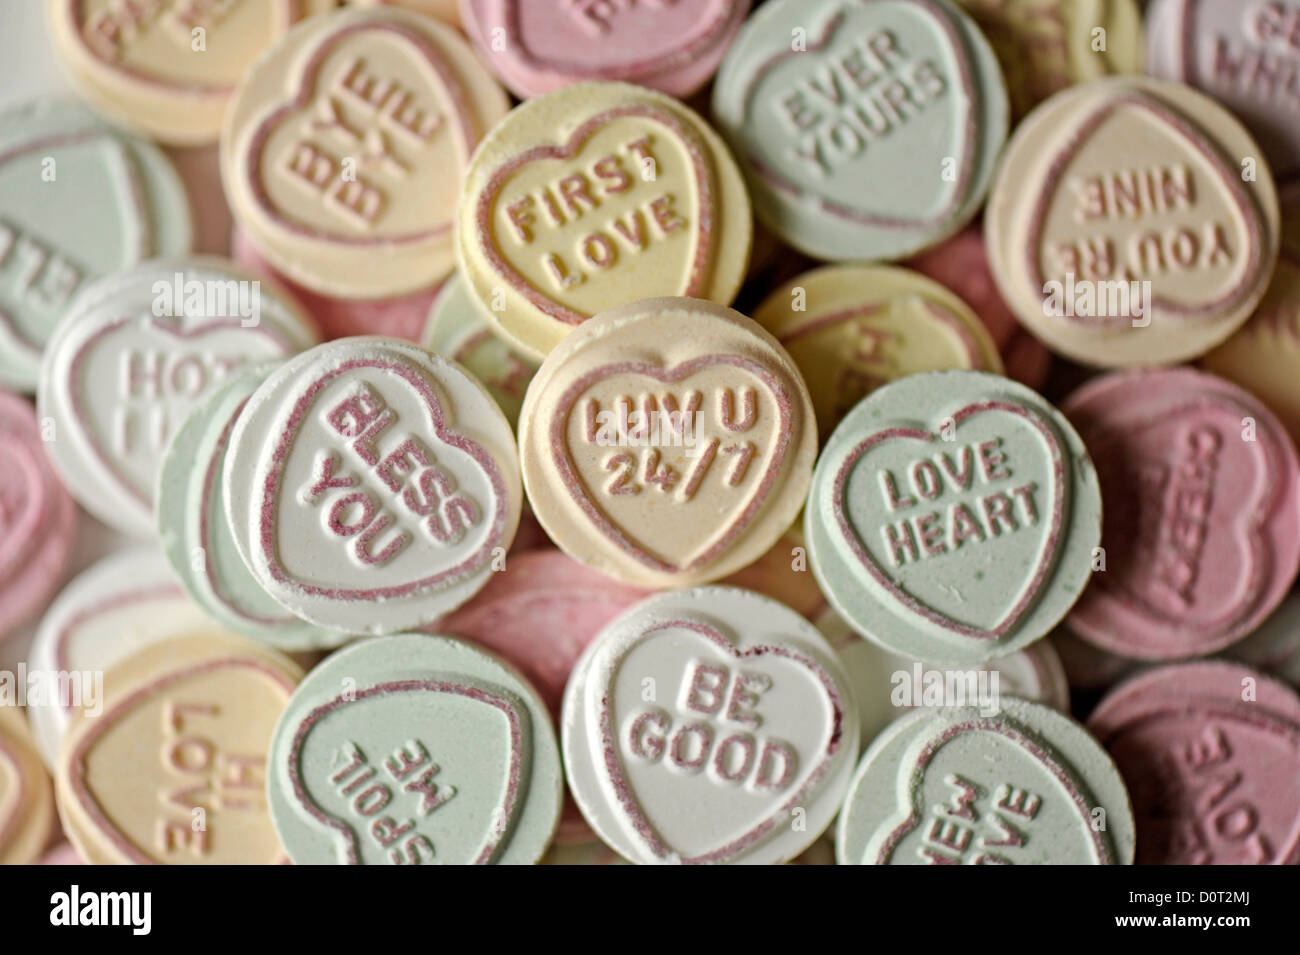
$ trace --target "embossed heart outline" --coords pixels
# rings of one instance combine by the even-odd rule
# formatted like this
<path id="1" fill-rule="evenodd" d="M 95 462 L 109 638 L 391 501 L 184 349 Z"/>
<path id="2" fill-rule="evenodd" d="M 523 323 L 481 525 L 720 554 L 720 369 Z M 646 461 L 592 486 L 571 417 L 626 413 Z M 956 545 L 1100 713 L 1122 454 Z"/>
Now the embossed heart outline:
<path id="1" fill-rule="evenodd" d="M 540 291 L 516 270 L 491 239 L 493 205 L 509 178 L 525 165 L 544 160 L 568 160 L 578 154 L 595 132 L 614 120 L 636 116 L 655 122 L 667 129 L 689 154 L 699 207 L 694 237 L 695 249 L 684 289 L 678 295 L 700 298 L 712 255 L 714 208 L 711 166 L 696 138 L 683 123 L 666 110 L 647 103 L 604 109 L 586 120 L 574 130 L 564 144 L 533 147 L 509 159 L 494 171 L 479 194 L 475 209 L 476 233 L 480 251 L 497 275 L 541 312 L 558 321 L 571 325 L 580 324 L 589 317 L 571 309 Z"/>
<path id="2" fill-rule="evenodd" d="M 890 302 L 873 302 L 854 306 L 815 317 L 807 323 L 780 336 L 778 341 L 786 347 L 798 341 L 844 323 L 871 317 L 889 308 Z M 923 298 L 920 302 L 936 321 L 958 336 L 971 369 L 985 369 L 987 365 L 969 328 L 952 312 L 940 303 Z"/>
<path id="3" fill-rule="evenodd" d="M 1092 826 L 1092 807 L 1071 773 L 1044 747 L 1010 721 L 981 718 L 948 725 L 936 736 L 929 739 L 921 749 L 906 778 L 909 816 L 886 836 L 872 864 L 887 865 L 900 842 L 921 823 L 926 808 L 917 804 L 923 792 L 921 785 L 927 767 L 943 746 L 959 736 L 974 732 L 986 732 L 1001 736 L 1024 750 L 1047 769 L 1049 773 L 1069 794 L 1071 808 L 1075 810 L 1089 835 L 1090 844 L 1098 864 L 1114 864 L 1114 854 L 1108 838 Z"/>
<path id="4" fill-rule="evenodd" d="M 259 124 L 250 141 L 244 164 L 244 174 L 256 204 L 267 217 L 281 228 L 314 239 L 355 246 L 388 247 L 414 244 L 450 234 L 455 222 L 449 220 L 415 232 L 385 237 L 352 236 L 305 225 L 284 216 L 272 201 L 260 172 L 264 150 L 274 130 L 286 119 L 307 108 L 312 101 L 319 72 L 327 59 L 345 39 L 359 33 L 390 33 L 413 45 L 436 76 L 451 107 L 459 134 L 462 168 L 468 163 L 469 155 L 477 141 L 473 119 L 459 81 L 444 61 L 438 49 L 422 34 L 399 23 L 383 22 L 379 23 L 350 23 L 322 38 L 302 68 L 293 98 L 271 111 Z"/>
<path id="5" fill-rule="evenodd" d="M 445 681 L 414 679 L 381 683 L 352 693 L 341 695 L 313 709 L 297 726 L 287 758 L 286 767 L 294 796 L 300 807 L 320 823 L 344 836 L 346 864 L 360 864 L 356 833 L 347 824 L 325 812 L 308 794 L 301 774 L 301 754 L 310 730 L 324 717 L 349 705 L 373 697 L 402 693 L 422 692 L 460 696 L 495 708 L 505 716 L 509 728 L 510 744 L 506 787 L 502 800 L 491 816 L 493 823 L 472 864 L 481 865 L 490 863 L 514 821 L 522 785 L 523 735 L 526 713 L 508 699 L 481 687 Z"/>
<path id="6" fill-rule="evenodd" d="M 602 753 L 600 764 L 606 771 L 621 808 L 636 832 L 657 858 L 677 857 L 683 865 L 724 863 L 766 839 L 793 808 L 807 803 L 838 752 L 842 741 L 844 714 L 839 692 L 829 673 L 812 657 L 786 646 L 776 644 L 739 648 L 715 627 L 694 619 L 674 619 L 655 622 L 625 644 L 603 669 L 598 720 Z M 742 834 L 725 845 L 696 854 L 684 855 L 663 841 L 648 819 L 624 770 L 612 714 L 612 681 L 623 659 L 636 647 L 660 632 L 683 629 L 694 633 L 734 660 L 751 660 L 766 657 L 779 657 L 810 672 L 823 689 L 832 712 L 824 744 L 819 747 L 819 755 L 797 790 Z"/>
<path id="7" fill-rule="evenodd" d="M 1262 215 L 1250 195 L 1237 180 L 1214 145 L 1191 121 L 1174 108 L 1146 94 L 1134 92 L 1119 96 L 1098 107 L 1083 120 L 1054 154 L 1035 196 L 1024 251 L 1031 296 L 1044 302 L 1047 309 L 1049 296 L 1043 291 L 1048 280 L 1039 261 L 1047 215 L 1068 169 L 1082 147 L 1108 118 L 1122 108 L 1138 109 L 1155 118 L 1161 125 L 1174 131 L 1214 171 L 1246 225 L 1249 243 L 1248 262 L 1244 278 L 1217 299 L 1197 305 L 1183 305 L 1153 294 L 1150 306 L 1176 317 L 1193 319 L 1214 315 L 1238 306 L 1255 293 L 1256 281 L 1266 264 L 1263 251 L 1267 243 Z M 1101 323 L 1085 316 L 1066 315 L 1067 320 L 1090 325 L 1126 323 L 1130 320 L 1123 316 Z"/>
<path id="8" fill-rule="evenodd" d="M 85 721 L 90 728 L 78 739 L 67 760 L 69 786 L 78 806 L 87 814 L 97 829 L 124 855 L 136 864 L 154 864 L 156 860 L 147 855 L 109 817 L 91 791 L 86 777 L 88 772 L 87 759 L 97 743 L 126 715 L 147 699 L 189 679 L 218 671 L 242 668 L 251 670 L 269 679 L 283 691 L 286 699 L 294 692 L 296 682 L 258 660 L 243 658 L 222 658 L 186 667 L 146 683 L 104 711 L 99 718 Z M 280 849 L 274 862 L 283 863 L 289 861 Z"/>
<path id="9" fill-rule="evenodd" d="M 923 218 L 888 216 L 859 207 L 846 205 L 818 194 L 815 189 L 785 175 L 749 151 L 746 156 L 756 172 L 775 190 L 801 201 L 814 198 L 820 211 L 859 225 L 898 229 L 922 229 L 946 224 L 959 212 L 969 195 L 974 153 L 979 137 L 974 75 L 968 52 L 950 17 L 932 0 L 910 0 L 909 6 L 922 10 L 937 23 L 946 40 L 956 62 L 965 108 L 960 121 L 962 129 L 961 152 L 957 165 L 958 176 L 953 186 L 951 198 L 937 214 Z M 804 51 L 783 48 L 754 68 L 744 83 L 742 97 L 742 115 L 749 116 L 758 87 L 767 74 L 788 60 L 823 50 L 832 42 L 852 9 L 861 9 L 877 3 L 892 3 L 898 0 L 843 0 L 841 7 L 828 17 L 815 37 L 810 37 Z"/>
<path id="10" fill-rule="evenodd" d="M 592 369 L 570 384 L 558 399 L 547 430 L 553 461 L 559 471 L 562 485 L 577 505 L 603 535 L 640 563 L 662 572 L 675 573 L 699 569 L 716 558 L 757 514 L 771 491 L 787 453 L 791 436 L 791 399 L 789 391 L 779 378 L 759 363 L 741 355 L 702 355 L 667 368 L 645 362 L 615 362 Z M 566 423 L 579 397 L 594 384 L 614 375 L 635 374 L 666 384 L 678 383 L 700 370 L 724 364 L 741 369 L 756 377 L 773 395 L 780 415 L 775 444 L 758 486 L 739 515 L 715 542 L 685 564 L 671 562 L 653 554 L 614 523 L 594 501 L 573 460 L 565 433 Z"/>
<path id="11" fill-rule="evenodd" d="M 851 473 L 863 455 L 876 446 L 895 439 L 914 440 L 932 445 L 940 437 L 935 432 L 905 427 L 891 427 L 870 435 L 853 448 L 840 465 L 834 478 L 832 508 L 840 532 L 856 558 L 876 583 L 907 609 L 930 622 L 959 635 L 981 640 L 997 640 L 1012 630 L 1034 603 L 1055 561 L 1063 518 L 1066 472 L 1060 443 L 1052 429 L 1037 414 L 1022 406 L 999 400 L 987 400 L 966 405 L 950 416 L 956 425 L 983 413 L 1008 413 L 1021 418 L 1037 431 L 1048 445 L 1052 460 L 1053 494 L 1049 526 L 1034 564 L 1034 572 L 1019 600 L 993 627 L 987 629 L 964 624 L 922 603 L 893 582 L 867 550 L 849 519 L 845 505 L 845 494 Z"/>
<path id="12" fill-rule="evenodd" d="M 259 516 L 260 547 L 270 573 L 275 580 L 302 593 L 338 600 L 376 600 L 407 596 L 418 591 L 460 579 L 474 572 L 490 559 L 505 533 L 507 496 L 503 477 L 491 455 L 477 442 L 451 429 L 447 423 L 441 402 L 431 385 L 416 369 L 398 359 L 350 359 L 331 368 L 309 384 L 298 397 L 277 440 L 256 509 Z M 433 433 L 439 443 L 459 450 L 473 460 L 487 478 L 493 493 L 493 519 L 491 528 L 480 547 L 459 563 L 413 581 L 397 585 L 356 589 L 321 586 L 299 580 L 285 570 L 279 560 L 276 534 L 280 485 L 287 460 L 303 420 L 316 397 L 329 382 L 340 375 L 363 368 L 374 368 L 395 375 L 412 387 L 427 409 Z"/>

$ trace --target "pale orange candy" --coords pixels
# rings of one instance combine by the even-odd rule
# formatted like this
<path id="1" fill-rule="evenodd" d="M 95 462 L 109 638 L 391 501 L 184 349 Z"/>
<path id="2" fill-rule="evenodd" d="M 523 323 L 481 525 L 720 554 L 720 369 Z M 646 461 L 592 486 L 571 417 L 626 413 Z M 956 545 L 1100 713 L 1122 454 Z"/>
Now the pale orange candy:
<path id="1" fill-rule="evenodd" d="M 50 839 L 54 821 L 54 806 L 50 781 L 21 712 L 15 707 L 0 705 L 0 864 L 32 864 L 39 859 Z"/>

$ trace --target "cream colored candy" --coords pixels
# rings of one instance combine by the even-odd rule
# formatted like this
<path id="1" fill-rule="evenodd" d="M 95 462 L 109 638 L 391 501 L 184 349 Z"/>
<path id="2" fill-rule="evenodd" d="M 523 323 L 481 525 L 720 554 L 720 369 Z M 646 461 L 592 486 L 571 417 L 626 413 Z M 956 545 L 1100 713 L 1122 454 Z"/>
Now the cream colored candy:
<path id="1" fill-rule="evenodd" d="M 670 97 L 628 84 L 588 81 L 521 104 L 484 139 L 469 168 L 459 214 L 458 252 L 461 269 L 478 308 L 508 341 L 542 358 L 567 334 L 595 313 L 636 300 L 673 295 L 731 303 L 746 274 L 752 237 L 750 205 L 740 173 L 719 137 L 693 112 Z"/>
<path id="2" fill-rule="evenodd" d="M 455 30 L 431 18 L 399 10 L 345 10 L 312 19 L 290 32 L 254 65 L 234 98 L 222 135 L 222 175 L 235 218 L 259 252 L 275 269 L 315 292 L 346 298 L 386 298 L 425 289 L 446 277 L 454 265 L 452 234 L 462 175 L 479 138 L 507 111 L 507 97 Z"/>
<path id="3" fill-rule="evenodd" d="M 274 725 L 303 673 L 292 661 L 271 649 L 242 638 L 212 635 L 183 638 L 147 646 L 107 671 L 102 715 L 80 710 L 61 747 L 56 782 L 59 811 L 69 838 L 88 864 L 267 864 L 287 861 L 266 808 L 266 755 Z"/>
<path id="4" fill-rule="evenodd" d="M 999 351 L 980 320 L 958 296 L 922 275 L 900 268 L 849 265 L 825 267 L 801 274 L 768 296 L 753 315 L 793 356 L 809 389 L 822 435 L 826 436 L 849 410 L 878 385 L 918 372 L 957 369 L 1003 372 Z"/>
<path id="5" fill-rule="evenodd" d="M 520 449 L 526 490 L 536 517 L 557 544 L 578 561 L 627 582 L 654 587 L 689 586 L 719 579 L 757 560 L 785 532 L 803 504 L 816 452 L 816 422 L 809 395 L 795 364 L 773 338 L 748 318 L 715 303 L 677 297 L 642 301 L 604 312 L 582 325 L 552 352 L 530 385 L 520 417 Z"/>
<path id="6" fill-rule="evenodd" d="M 453 26 L 459 26 L 461 21 L 456 0 L 344 0 L 352 5 L 363 7 L 375 7 L 386 6 L 402 8 L 437 18 Z"/>
<path id="7" fill-rule="evenodd" d="M 0 865 L 31 864 L 38 860 L 50 838 L 54 820 L 54 806 L 49 778 L 20 711 L 12 706 L 0 705 Z"/>
<path id="8" fill-rule="evenodd" d="M 226 108 L 238 83 L 256 58 L 299 19 L 332 9 L 332 0 L 225 0 L 219 3 L 196 3 L 184 0 L 125 3 L 120 0 L 47 0 L 55 46 L 82 94 L 101 112 L 166 143 L 190 145 L 217 141 Z"/>
<path id="9" fill-rule="evenodd" d="M 990 263 L 1002 294 L 1024 325 L 1052 349 L 1082 363 L 1105 367 L 1171 363 L 1196 358 L 1226 338 L 1249 317 L 1264 294 L 1278 251 L 1279 205 L 1266 160 L 1239 121 L 1206 97 L 1188 88 L 1135 76 L 1100 80 L 1055 95 L 1026 119 L 1009 145 L 984 219 Z"/>

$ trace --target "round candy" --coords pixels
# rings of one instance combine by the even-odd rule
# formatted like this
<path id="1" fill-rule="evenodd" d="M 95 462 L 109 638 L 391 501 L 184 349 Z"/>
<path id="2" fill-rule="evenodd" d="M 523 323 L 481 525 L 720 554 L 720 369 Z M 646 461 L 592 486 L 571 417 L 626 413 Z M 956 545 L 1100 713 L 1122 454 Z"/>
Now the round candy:
<path id="1" fill-rule="evenodd" d="M 898 260 L 941 241 L 968 224 L 983 202 L 1009 125 L 1007 95 L 993 50 L 973 22 L 946 0 L 886 0 L 847 4 L 839 0 L 771 0 L 747 22 L 726 55 L 713 90 L 713 113 L 745 169 L 759 217 L 779 236 L 803 252 L 825 260 Z"/>
<path id="2" fill-rule="evenodd" d="M 685 99 L 707 83 L 751 7 L 750 0 L 622 0 L 573 0 L 564 4 L 550 0 L 460 0 L 463 25 L 483 57 L 505 84 L 523 100 L 587 79 L 627 81 Z"/>
<path id="3" fill-rule="evenodd" d="M 1089 717 L 1088 726 L 1112 756 L 1130 786 L 1139 835 L 1138 862 L 1142 864 L 1300 864 L 1300 698 L 1287 686 L 1248 668 L 1224 662 L 1198 662 L 1152 669 L 1125 682 L 1106 696 Z"/>
<path id="4" fill-rule="evenodd" d="M 84 861 L 77 852 L 74 846 L 67 842 L 63 842 L 46 852 L 40 860 L 40 865 L 58 865 L 62 866 L 73 865 L 85 865 Z"/>
<path id="5" fill-rule="evenodd" d="M 1123 780 L 1106 752 L 1073 720 L 1042 704 L 1007 697 L 998 713 L 986 716 L 977 707 L 918 710 L 896 721 L 871 744 L 856 772 L 837 828 L 837 857 L 840 864 L 894 865 L 1011 864 L 1133 864 L 1135 823 Z"/>
<path id="6" fill-rule="evenodd" d="M 1092 381 L 1068 397 L 1061 409 L 1079 431 L 1098 468 L 1107 514 L 1103 532 L 1104 566 L 1069 618 L 1071 631 L 1104 649 L 1126 657 L 1149 660 L 1174 660 L 1217 652 L 1253 631 L 1286 595 L 1300 568 L 1300 463 L 1293 443 L 1278 421 L 1255 398 L 1233 384 L 1189 368 L 1114 373 Z"/>
<path id="7" fill-rule="evenodd" d="M 882 266 L 825 266 L 796 277 L 769 295 L 752 316 L 788 350 L 808 385 L 823 440 L 866 394 L 885 383 L 918 372 L 953 369 L 983 370 L 1000 374 L 1003 370 L 997 349 L 984 326 L 964 301 L 935 282 L 908 270 Z"/>
<path id="8" fill-rule="evenodd" d="M 73 553 L 77 529 L 77 513 L 75 505 L 50 466 L 45 445 L 47 438 L 37 421 L 30 402 L 0 390 L 0 640 L 41 610 L 57 587 Z"/>
<path id="9" fill-rule="evenodd" d="M 266 364 L 238 369 L 201 402 L 182 423 L 163 458 L 157 496 L 158 527 L 164 553 L 189 596 L 213 618 L 230 629 L 287 651 L 304 651 L 336 646 L 348 639 L 348 635 L 310 625 L 281 606 L 262 589 L 241 558 L 226 510 L 222 484 L 224 464 L 236 421 L 254 392 L 277 366 Z"/>
<path id="10" fill-rule="evenodd" d="M 1240 0 L 1227 4 L 1214 0 L 1153 0 L 1146 6 L 1146 71 L 1152 75 L 1192 86 L 1215 98 L 1249 126 L 1281 180 L 1300 175 L 1300 130 L 1295 119 L 1296 83 L 1300 68 L 1300 15 L 1293 3 L 1276 0 Z"/>
<path id="11" fill-rule="evenodd" d="M 50 11 L 47 2 L 10 4 L 6 12 L 4 30 L 0 34 L 0 62 L 6 63 L 6 82 L 0 90 L 0 108 L 39 97 L 54 96 L 71 99 L 75 94 L 69 77 L 58 62 L 49 28 Z"/>
<path id="12" fill-rule="evenodd" d="M 105 115 L 166 143 L 195 144 L 215 141 L 235 88 L 258 55 L 298 20 L 333 8 L 333 0 L 298 0 L 292 3 L 269 3 L 264 0 L 233 0 L 202 4 L 122 3 L 115 0 L 43 0 L 49 8 L 54 45 L 83 96 Z"/>
<path id="13" fill-rule="evenodd" d="M 267 753 L 272 730 L 302 674 L 297 666 L 276 651 L 239 637 L 211 634 L 170 640 L 139 649 L 106 672 L 102 714 L 80 709 L 60 749 L 56 780 L 60 814 L 66 833 L 80 855 L 90 864 L 268 864 L 286 861 L 267 808 Z"/>
<path id="14" fill-rule="evenodd" d="M 1025 647 L 1049 632 L 1066 614 L 1088 582 L 1101 528 L 1101 502 L 1096 475 L 1082 442 L 1066 420 L 1038 394 L 1004 378 L 976 372 L 956 371 L 913 375 L 877 389 L 845 418 L 825 447 L 814 475 L 805 521 L 813 571 L 832 605 L 854 629 L 888 650 L 932 663 L 974 665 Z"/>
<path id="15" fill-rule="evenodd" d="M 242 364 L 284 358 L 311 345 L 317 337 L 305 318 L 275 287 L 256 280 L 220 259 L 203 258 L 151 263 L 97 281 L 76 297 L 46 349 L 38 397 L 38 413 L 55 429 L 48 446 L 52 460 L 71 493 L 91 513 L 114 528 L 138 536 L 153 535 L 156 485 L 166 444 L 194 405 Z"/>
<path id="16" fill-rule="evenodd" d="M 1084 364 L 1105 367 L 1178 362 L 1197 357 L 1227 337 L 1246 320 L 1264 294 L 1278 251 L 1279 211 L 1271 174 L 1255 143 L 1236 119 L 1204 95 L 1185 87 L 1139 77 L 1115 77 L 1074 87 L 1047 100 L 1020 125 L 1006 150 L 984 220 L 990 263 L 1004 298 L 1025 326 L 1055 351 Z"/>
<path id="17" fill-rule="evenodd" d="M 535 516 L 560 548 L 580 562 L 629 583 L 655 587 L 692 585 L 719 579 L 757 560 L 788 528 L 802 505 L 816 452 L 816 423 L 807 390 L 789 355 L 758 324 L 723 306 L 691 299 L 650 299 L 610 310 L 581 325 L 552 352 L 530 385 L 521 415 L 520 450 L 526 487 Z"/>
<path id="18" fill-rule="evenodd" d="M 1285 598 L 1269 618 L 1249 636 L 1230 647 L 1225 653 L 1229 657 L 1277 676 L 1296 686 L 1300 686 L 1300 594 L 1292 593 Z"/>
<path id="19" fill-rule="evenodd" d="M 190 209 L 182 183 L 166 157 L 152 144 L 123 134 L 78 105 L 52 100 L 39 100 L 0 111 L 0 384 L 30 392 L 36 388 L 42 355 L 57 322 L 61 321 L 78 291 L 98 277 L 131 267 L 145 259 L 185 254 L 191 247 Z"/>
<path id="20" fill-rule="evenodd" d="M 521 499 L 517 454 L 509 424 L 484 387 L 455 364 L 410 344 L 389 339 L 353 338 L 319 346 L 281 365 L 249 398 L 231 433 L 221 481 L 230 525 L 239 554 L 257 582 L 282 606 L 311 623 L 349 633 L 386 633 L 431 623 L 481 590 L 507 551 L 519 522 Z"/>
<path id="21" fill-rule="evenodd" d="M 741 175 L 720 139 L 699 116 L 668 96 L 625 84 L 588 82 L 571 86 L 517 107 L 485 138 L 470 164 L 459 212 L 458 255 L 467 290 L 482 314 L 510 342 L 541 359 L 567 334 L 595 313 L 636 300 L 674 294 L 730 304 L 744 279 L 749 257 L 752 227 L 749 202 Z"/>
<path id="22" fill-rule="evenodd" d="M 778 602 L 739 588 L 708 587 L 655 595 L 608 624 L 580 659 L 565 693 L 562 733 L 567 779 L 580 809 L 600 838 L 627 858 L 641 864 L 784 863 L 796 857 L 822 834 L 837 813 L 858 751 L 858 720 L 849 681 L 828 643 L 808 621 Z"/>
<path id="23" fill-rule="evenodd" d="M 258 250 L 278 271 L 317 292 L 347 298 L 385 298 L 426 289 L 446 277 L 454 265 L 452 235 L 462 176 L 478 140 L 507 110 L 506 97 L 457 31 L 431 18 L 401 10 L 345 10 L 312 18 L 290 31 L 263 55 L 244 78 L 227 116 L 221 142 L 223 178 L 235 218 Z"/>
<path id="24" fill-rule="evenodd" d="M 54 828 L 55 816 L 50 780 L 20 712 L 15 708 L 0 705 L 0 865 L 31 865 L 39 860 Z"/>
<path id="25" fill-rule="evenodd" d="M 426 348 L 459 362 L 486 386 L 512 425 L 516 427 L 526 388 L 539 367 L 536 360 L 514 348 L 495 334 L 474 305 L 464 282 L 457 274 L 444 284 L 430 308 L 420 341 Z"/>
<path id="26" fill-rule="evenodd" d="M 440 636 L 402 635 L 360 642 L 335 654 L 308 674 L 277 726 L 270 751 L 269 799 L 277 832 L 295 864 L 535 864 L 543 855 L 559 820 L 563 787 L 559 750 L 545 705 L 531 686 L 511 668 L 470 644 Z"/>

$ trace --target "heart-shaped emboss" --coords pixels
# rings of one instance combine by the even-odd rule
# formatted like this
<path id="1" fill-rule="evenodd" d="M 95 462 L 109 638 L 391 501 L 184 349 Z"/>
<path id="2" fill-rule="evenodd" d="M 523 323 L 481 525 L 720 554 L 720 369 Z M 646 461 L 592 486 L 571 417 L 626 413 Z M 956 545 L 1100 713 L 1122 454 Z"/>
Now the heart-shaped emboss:
<path id="1" fill-rule="evenodd" d="M 580 124 L 563 144 L 537 146 L 509 159 L 494 171 L 479 192 L 475 208 L 478 248 L 498 277 L 545 314 L 567 324 L 577 324 L 609 305 L 622 276 L 652 272 L 680 278 L 658 294 L 698 297 L 707 286 L 712 263 L 716 210 L 713 162 L 697 135 L 668 110 L 646 102 L 606 109 Z"/>
<path id="2" fill-rule="evenodd" d="M 831 506 L 842 538 L 871 579 L 903 607 L 957 637 L 995 641 L 1011 631 L 1034 604 L 1055 563 L 1068 504 L 1066 463 L 1054 428 L 1031 409 L 1010 402 L 989 400 L 962 406 L 935 432 L 904 426 L 889 427 L 868 436 L 847 453 L 835 475 Z"/>
<path id="3" fill-rule="evenodd" d="M 273 579 L 300 592 L 340 600 L 379 600 L 437 591 L 473 575 L 487 563 L 504 537 L 508 504 L 504 479 L 494 459 L 479 443 L 451 429 L 443 402 L 424 373 L 397 358 L 355 358 L 339 362 L 304 386 L 277 421 L 278 437 L 255 508 L 260 530 L 257 547 Z"/>
<path id="4" fill-rule="evenodd" d="M 527 710 L 503 692 L 474 684 L 415 679 L 382 683 L 338 697 L 315 708 L 297 725 L 285 765 L 296 803 L 305 814 L 336 834 L 340 863 L 490 863 L 514 824 L 529 756 L 530 725 Z M 383 727 L 406 727 L 395 734 L 384 734 Z"/>
<path id="5" fill-rule="evenodd" d="M 280 227 L 315 239 L 361 246 L 391 246 L 422 242 L 450 234 L 458 190 L 431 185 L 446 182 L 449 172 L 463 170 L 478 136 L 460 82 L 430 39 L 400 23 L 348 23 L 327 34 L 305 58 L 288 102 L 272 111 L 254 132 L 245 157 L 245 176 L 261 211 Z"/>
<path id="6" fill-rule="evenodd" d="M 740 649 L 717 629 L 696 619 L 659 621 L 622 646 L 613 658 L 602 662 L 599 685 L 592 688 L 591 698 L 599 702 L 596 720 L 603 756 L 598 762 L 632 832 L 655 857 L 690 864 L 728 862 L 766 840 L 794 808 L 812 799 L 841 743 L 843 709 L 835 681 L 819 663 L 798 649 L 776 644 Z M 658 689 L 657 702 L 646 703 L 644 685 L 649 675 Z"/>
<path id="7" fill-rule="evenodd" d="M 639 362 L 612 363 L 592 369 L 571 384 L 558 399 L 548 425 L 551 454 L 564 488 L 598 531 L 638 562 L 665 573 L 699 570 L 721 556 L 761 509 L 780 476 L 791 438 L 792 388 L 768 367 L 742 355 L 705 355 L 667 368 Z"/>
<path id="8" fill-rule="evenodd" d="M 1004 717 L 942 723 L 910 746 L 898 770 L 899 815 L 887 818 L 864 852 L 863 865 L 914 862 L 933 864 L 1012 864 L 1045 859 L 1043 846 L 1050 846 L 1051 862 L 1065 864 L 1114 864 L 1114 853 L 1106 832 L 1093 826 L 1091 799 L 1082 783 L 1057 755 L 1012 720 Z M 978 777 L 974 767 L 995 767 Z"/>

